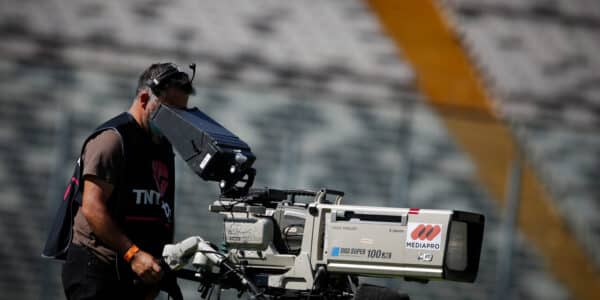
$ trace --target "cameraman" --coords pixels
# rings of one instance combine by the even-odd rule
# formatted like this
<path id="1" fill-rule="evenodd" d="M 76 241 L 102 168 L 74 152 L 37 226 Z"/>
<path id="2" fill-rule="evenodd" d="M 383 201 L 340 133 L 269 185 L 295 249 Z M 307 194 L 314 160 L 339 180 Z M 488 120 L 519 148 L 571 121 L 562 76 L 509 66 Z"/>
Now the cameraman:
<path id="1" fill-rule="evenodd" d="M 150 122 L 151 114 L 162 104 L 182 108 L 187 107 L 188 96 L 194 92 L 189 76 L 170 63 L 152 64 L 139 78 L 135 98 L 129 110 L 106 122 L 93 132 L 83 145 L 81 155 L 83 187 L 82 204 L 74 219 L 73 237 L 62 272 L 62 282 L 67 299 L 154 299 L 161 288 L 165 289 L 164 271 L 159 263 L 164 245 L 173 241 L 174 228 L 174 155 L 170 144 Z M 169 287 L 176 286 L 175 278 L 171 276 Z"/>

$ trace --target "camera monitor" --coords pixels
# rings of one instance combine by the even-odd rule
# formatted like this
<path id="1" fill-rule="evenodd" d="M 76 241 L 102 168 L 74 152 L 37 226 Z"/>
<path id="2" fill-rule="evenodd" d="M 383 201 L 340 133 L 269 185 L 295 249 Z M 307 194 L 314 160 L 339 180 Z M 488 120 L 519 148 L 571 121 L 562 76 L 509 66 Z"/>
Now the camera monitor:
<path id="1" fill-rule="evenodd" d="M 220 182 L 222 193 L 230 195 L 244 194 L 252 184 L 255 172 L 251 167 L 256 158 L 247 144 L 220 124 L 196 108 L 186 109 L 180 109 L 161 104 L 151 117 L 151 126 L 155 127 L 166 137 L 189 167 L 204 180 Z M 244 182 L 246 186 L 238 187 L 239 182 Z"/>

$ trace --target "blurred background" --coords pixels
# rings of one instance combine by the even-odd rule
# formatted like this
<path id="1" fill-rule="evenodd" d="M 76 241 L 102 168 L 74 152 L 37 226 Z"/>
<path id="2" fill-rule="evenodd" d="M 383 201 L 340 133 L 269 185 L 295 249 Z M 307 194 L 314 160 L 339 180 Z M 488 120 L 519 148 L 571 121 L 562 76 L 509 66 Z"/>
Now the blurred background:
<path id="1" fill-rule="evenodd" d="M 60 263 L 39 258 L 43 243 L 84 138 L 101 122 L 129 108 L 139 74 L 152 63 L 171 61 L 184 66 L 194 61 L 198 66 L 195 86 L 198 92 L 190 101 L 249 143 L 257 157 L 257 186 L 318 189 L 326 187 L 345 191 L 347 204 L 468 210 L 485 214 L 487 222 L 478 280 L 473 284 L 438 281 L 426 285 L 394 279 L 376 281 L 402 290 L 415 299 L 596 299 L 600 293 L 600 133 L 600 2 L 593 0 L 343 0 L 310 1 L 154 0 L 0 0 L 0 243 L 0 299 L 63 299 L 60 277 Z M 219 195 L 216 184 L 203 182 L 179 159 L 177 178 L 176 239 L 198 234 L 216 242 L 222 238 L 221 216 L 207 213 L 207 206 Z M 194 283 L 182 282 L 186 299 L 199 299 Z"/>

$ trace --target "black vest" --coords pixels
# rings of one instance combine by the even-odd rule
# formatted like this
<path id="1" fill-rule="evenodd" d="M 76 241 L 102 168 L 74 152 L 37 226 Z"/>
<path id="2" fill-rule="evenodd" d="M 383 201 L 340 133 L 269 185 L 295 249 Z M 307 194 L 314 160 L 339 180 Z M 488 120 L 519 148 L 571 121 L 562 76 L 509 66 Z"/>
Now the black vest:
<path id="1" fill-rule="evenodd" d="M 143 250 L 158 258 L 162 256 L 162 250 L 164 245 L 172 242 L 174 230 L 174 156 L 171 145 L 165 140 L 158 144 L 153 143 L 148 133 L 141 128 L 129 113 L 123 113 L 99 126 L 86 140 L 83 145 L 82 152 L 89 140 L 104 130 L 116 130 L 121 138 L 124 156 L 124 163 L 117 182 L 107 204 L 109 212 L 126 235 Z M 72 238 L 72 229 L 73 219 L 81 205 L 82 183 L 81 173 L 83 169 L 83 165 L 78 163 L 69 184 L 63 200 L 50 231 L 43 253 L 44 257 L 64 259 L 69 244 Z"/>
<path id="2" fill-rule="evenodd" d="M 140 248 L 156 257 L 161 257 L 164 245 L 172 242 L 174 230 L 174 176 L 174 155 L 170 144 L 165 139 L 159 144 L 153 143 L 147 132 L 142 129 L 131 115 L 126 112 L 102 124 L 96 131 L 96 134 L 107 129 L 116 129 L 121 136 L 123 145 L 124 161 L 122 173 L 108 202 L 109 210 L 125 234 Z"/>

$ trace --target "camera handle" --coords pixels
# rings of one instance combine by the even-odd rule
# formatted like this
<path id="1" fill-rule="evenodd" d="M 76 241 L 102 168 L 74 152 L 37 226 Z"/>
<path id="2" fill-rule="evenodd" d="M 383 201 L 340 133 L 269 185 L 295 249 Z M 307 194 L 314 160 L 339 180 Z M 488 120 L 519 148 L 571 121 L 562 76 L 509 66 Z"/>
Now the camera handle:
<path id="1" fill-rule="evenodd" d="M 319 203 L 329 203 L 329 202 L 326 198 L 328 194 L 331 194 L 336 196 L 335 204 L 337 205 L 341 204 L 341 203 L 343 199 L 344 193 L 345 192 L 336 190 L 330 189 L 322 189 L 317 193 L 316 202 Z"/>

